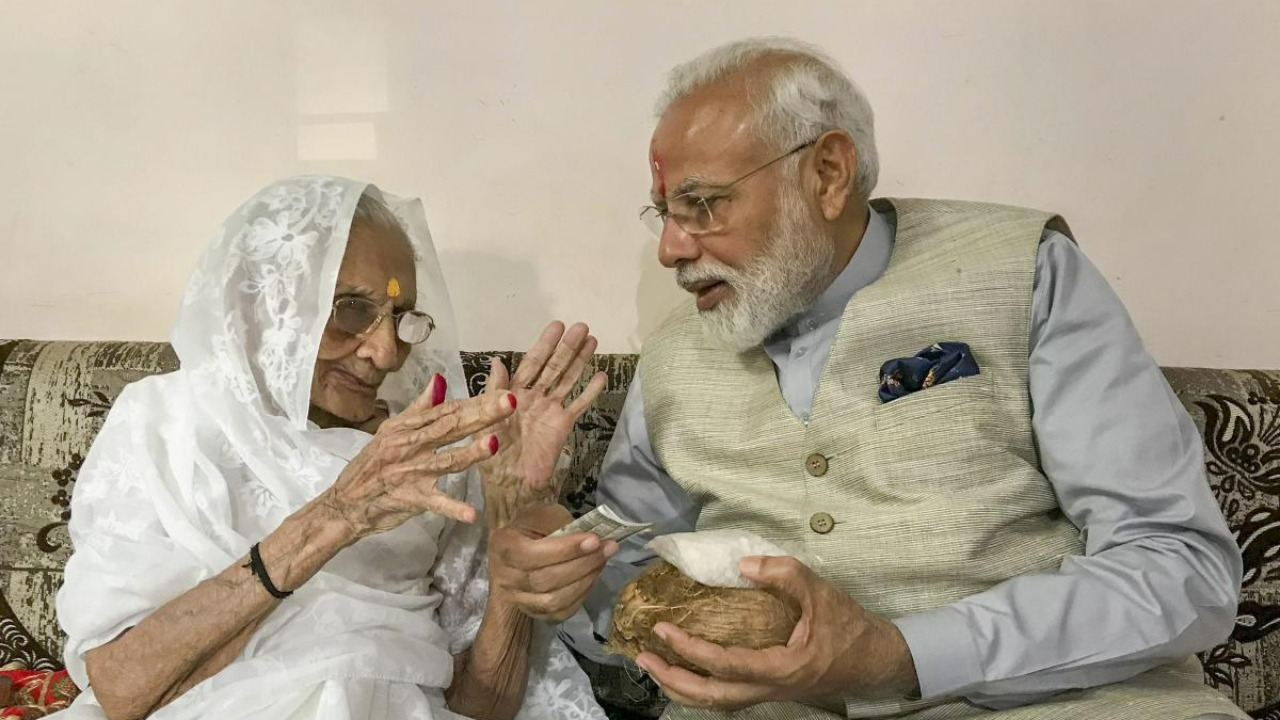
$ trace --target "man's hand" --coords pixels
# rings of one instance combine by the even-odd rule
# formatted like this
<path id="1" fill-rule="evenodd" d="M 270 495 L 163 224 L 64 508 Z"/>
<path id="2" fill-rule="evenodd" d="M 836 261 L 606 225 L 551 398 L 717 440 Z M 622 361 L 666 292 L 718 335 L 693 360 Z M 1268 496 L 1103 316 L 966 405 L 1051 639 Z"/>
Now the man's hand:
<path id="1" fill-rule="evenodd" d="M 870 612 L 794 558 L 784 557 L 746 557 L 739 566 L 743 577 L 792 597 L 803 611 L 787 645 L 759 650 L 727 648 L 693 637 L 668 623 L 659 623 L 654 630 L 677 653 L 711 672 L 708 678 L 666 663 L 654 653 L 641 653 L 636 662 L 652 676 L 672 700 L 687 707 L 733 710 L 768 701 L 791 701 L 850 695 L 902 696 L 914 690 L 917 682 L 914 666 L 906 642 L 892 623 Z"/>
<path id="2" fill-rule="evenodd" d="M 591 533 L 578 533 L 557 537 L 546 537 L 572 520 L 570 513 L 562 506 L 550 504 L 529 508 L 507 525 L 492 531 L 489 550 L 491 601 L 508 604 L 538 620 L 561 621 L 573 615 L 585 598 L 608 558 L 618 551 L 614 541 L 603 542 Z"/>

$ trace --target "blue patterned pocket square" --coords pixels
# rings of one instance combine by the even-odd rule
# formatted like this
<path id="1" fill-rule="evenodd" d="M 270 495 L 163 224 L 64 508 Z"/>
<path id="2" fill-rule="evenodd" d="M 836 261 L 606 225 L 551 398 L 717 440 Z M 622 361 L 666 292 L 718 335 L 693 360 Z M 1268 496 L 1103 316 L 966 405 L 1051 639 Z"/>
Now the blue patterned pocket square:
<path id="1" fill-rule="evenodd" d="M 924 349 L 913 357 L 893 359 L 885 363 L 880 370 L 879 398 L 886 403 L 914 392 L 956 379 L 979 374 L 979 369 L 968 344 L 961 342 L 941 342 Z"/>

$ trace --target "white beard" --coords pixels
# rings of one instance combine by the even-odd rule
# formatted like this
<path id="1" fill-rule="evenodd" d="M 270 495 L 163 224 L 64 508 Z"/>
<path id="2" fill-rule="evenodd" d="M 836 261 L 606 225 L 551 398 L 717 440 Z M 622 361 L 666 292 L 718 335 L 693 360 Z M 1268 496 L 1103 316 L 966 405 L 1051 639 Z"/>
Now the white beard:
<path id="1" fill-rule="evenodd" d="M 731 294 L 700 315 L 713 341 L 728 350 L 739 353 L 757 346 L 812 304 L 828 283 L 835 250 L 833 241 L 807 212 L 797 189 L 782 193 L 780 212 L 762 250 L 737 269 L 718 264 L 680 265 L 677 269 L 677 282 L 685 289 L 698 282 L 708 280 L 725 282 L 730 288 Z"/>

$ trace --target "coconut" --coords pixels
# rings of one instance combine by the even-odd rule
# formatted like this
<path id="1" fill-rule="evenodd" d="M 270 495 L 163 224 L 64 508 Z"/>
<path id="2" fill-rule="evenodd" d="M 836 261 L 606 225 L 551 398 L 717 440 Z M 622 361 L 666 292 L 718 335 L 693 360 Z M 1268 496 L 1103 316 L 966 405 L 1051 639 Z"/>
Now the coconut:
<path id="1" fill-rule="evenodd" d="M 661 621 L 671 623 L 689 634 L 721 646 L 759 649 L 786 644 L 802 612 L 796 603 L 767 589 L 711 587 L 693 580 L 667 561 L 659 561 L 622 589 L 612 619 L 612 636 L 607 649 L 634 660 L 641 652 L 652 652 L 668 663 L 705 675 L 706 670 L 678 655 L 653 633 L 654 626 Z"/>

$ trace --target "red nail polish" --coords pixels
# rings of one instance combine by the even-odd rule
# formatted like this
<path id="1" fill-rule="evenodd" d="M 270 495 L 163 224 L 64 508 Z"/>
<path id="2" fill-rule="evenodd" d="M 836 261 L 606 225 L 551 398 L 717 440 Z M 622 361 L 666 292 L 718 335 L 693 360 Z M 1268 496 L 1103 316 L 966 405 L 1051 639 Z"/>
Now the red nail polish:
<path id="1" fill-rule="evenodd" d="M 495 456 L 498 451 L 499 447 L 499 441 L 496 435 L 490 436 L 488 445 L 489 445 L 490 454 Z"/>
<path id="2" fill-rule="evenodd" d="M 514 410 L 517 408 L 518 402 L 516 397 L 513 393 L 508 393 L 507 398 L 511 409 Z"/>
<path id="3" fill-rule="evenodd" d="M 444 402 L 447 388 L 447 382 L 443 375 L 437 374 L 433 380 L 432 406 L 437 406 Z"/>

